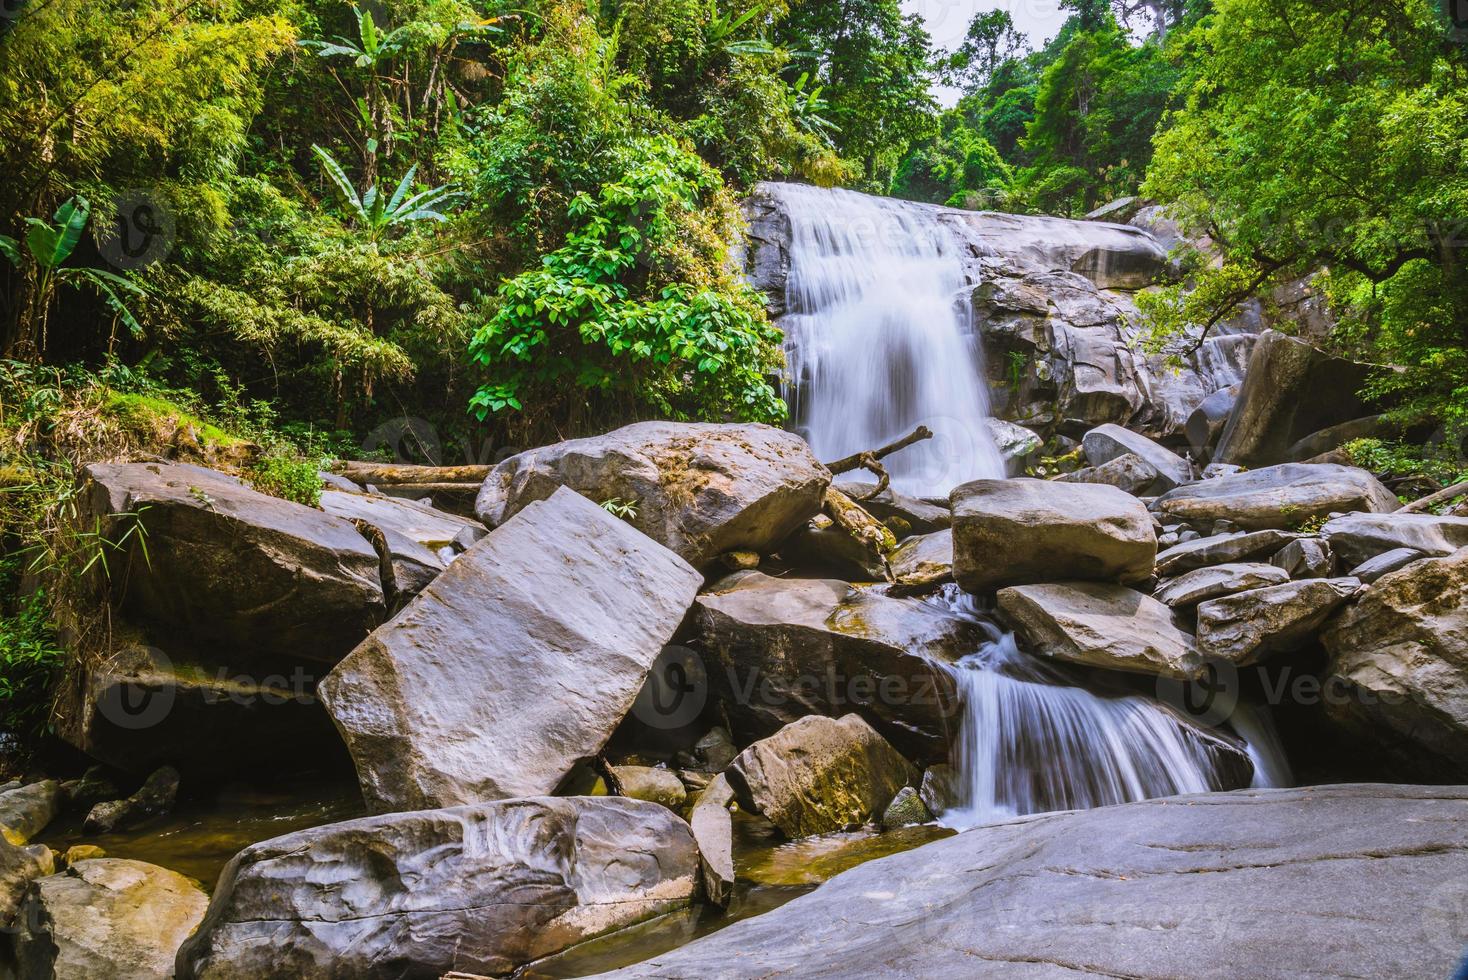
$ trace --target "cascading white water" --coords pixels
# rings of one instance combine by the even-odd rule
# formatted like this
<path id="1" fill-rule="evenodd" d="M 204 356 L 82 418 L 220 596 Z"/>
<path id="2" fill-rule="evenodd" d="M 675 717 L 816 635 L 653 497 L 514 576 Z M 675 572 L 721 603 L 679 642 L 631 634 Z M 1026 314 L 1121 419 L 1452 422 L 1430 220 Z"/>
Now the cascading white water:
<path id="1" fill-rule="evenodd" d="M 915 495 L 938 495 L 967 480 L 1003 477 L 1004 468 L 987 426 L 988 403 L 982 356 L 957 246 L 942 224 L 921 206 L 843 191 L 784 184 L 770 186 L 791 224 L 784 330 L 795 385 L 790 393 L 794 417 L 819 458 L 833 459 L 885 444 L 924 423 L 938 436 L 883 460 L 896 489 Z M 1059 671 L 1018 649 L 1013 638 L 984 621 L 972 599 L 950 588 L 932 599 L 984 625 L 990 640 L 951 669 L 965 708 L 955 748 L 958 807 L 943 815 L 944 823 L 961 828 L 1016 815 L 1060 809 L 1086 808 L 1217 788 L 1215 750 L 1159 704 L 1141 696 L 1103 697 L 1077 686 Z M 1270 746 L 1251 746 L 1257 785 L 1269 785 L 1281 770 Z"/>
<path id="2" fill-rule="evenodd" d="M 961 263 L 950 234 L 917 206 L 845 191 L 784 184 L 771 186 L 791 222 L 790 266 L 786 290 L 787 357 L 796 386 L 790 394 L 795 421 L 820 459 L 833 459 L 886 444 L 924 424 L 936 437 L 884 460 L 895 489 L 915 495 L 942 495 L 963 481 L 1004 476 L 1003 464 L 987 426 L 988 404 L 981 349 L 974 331 Z"/>
<path id="3" fill-rule="evenodd" d="M 1017 815 L 1067 809 L 1082 809 L 1218 788 L 1214 751 L 1159 705 L 1141 696 L 1106 698 L 1070 684 L 1057 671 L 1018 650 L 1014 636 L 974 616 L 989 637 L 980 649 L 950 668 L 965 708 L 954 750 L 956 806 L 942 815 L 943 823 L 961 829 Z M 951 591 L 935 598 L 957 613 L 974 615 L 974 601 Z"/>

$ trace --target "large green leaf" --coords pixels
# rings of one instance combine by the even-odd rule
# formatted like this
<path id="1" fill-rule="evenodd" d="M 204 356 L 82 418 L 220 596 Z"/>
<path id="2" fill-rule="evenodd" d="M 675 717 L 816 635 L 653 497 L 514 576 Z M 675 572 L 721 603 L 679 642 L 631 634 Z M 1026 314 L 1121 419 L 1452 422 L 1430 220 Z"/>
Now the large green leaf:
<path id="1" fill-rule="evenodd" d="M 89 217 L 90 206 L 86 198 L 76 195 L 61 204 L 53 216 L 54 225 L 37 218 L 26 218 L 30 229 L 27 234 L 26 243 L 37 263 L 46 269 L 54 269 L 61 265 L 73 252 Z"/>

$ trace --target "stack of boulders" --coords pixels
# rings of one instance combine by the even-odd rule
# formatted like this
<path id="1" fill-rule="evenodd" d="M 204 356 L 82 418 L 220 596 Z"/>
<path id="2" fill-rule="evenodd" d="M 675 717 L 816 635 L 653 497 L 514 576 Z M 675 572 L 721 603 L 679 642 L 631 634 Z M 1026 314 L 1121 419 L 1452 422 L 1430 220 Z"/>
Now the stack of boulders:
<path id="1" fill-rule="evenodd" d="M 701 901 L 727 904 L 735 886 L 733 810 L 755 814 L 788 838 L 929 820 L 943 807 L 959 704 L 949 666 L 985 639 L 968 603 L 934 601 L 939 590 L 968 592 L 1015 631 L 1028 651 L 1090 676 L 1191 684 L 1220 662 L 1243 668 L 1318 642 L 1330 652 L 1330 673 L 1362 697 L 1335 710 L 1336 723 L 1461 770 L 1468 761 L 1467 519 L 1395 514 L 1398 502 L 1370 473 L 1334 463 L 1288 463 L 1202 480 L 1192 461 L 1117 425 L 1101 425 L 1081 441 L 1089 467 L 1062 480 L 983 480 L 957 488 L 948 500 L 920 500 L 833 478 L 799 437 L 765 426 L 645 423 L 520 454 L 492 467 L 474 505 L 478 521 L 342 488 L 316 509 L 263 497 L 238 481 L 189 466 L 143 463 L 89 467 L 88 514 L 115 537 L 125 572 L 99 585 L 143 659 L 116 649 L 82 659 L 84 677 L 62 701 L 60 731 L 81 749 L 140 774 L 167 763 L 134 794 L 84 792 L 97 830 L 148 820 L 201 759 L 322 751 L 345 744 L 371 815 L 249 846 L 224 871 L 205 912 L 198 890 L 151 866 L 84 855 L 54 877 L 54 856 L 22 847 L 45 819 L 16 816 L 11 893 L 32 911 L 11 945 L 16 959 L 96 972 L 112 957 L 119 975 L 188 977 L 502 975 L 573 946 Z M 851 562 L 843 579 L 796 543 L 817 527 L 854 540 L 880 528 L 880 577 Z M 44 810 L 47 788 L 22 787 L 30 804 Z M 136 932 L 149 916 L 157 923 L 148 947 Z M 94 921 L 76 915 L 79 901 L 103 911 Z"/>

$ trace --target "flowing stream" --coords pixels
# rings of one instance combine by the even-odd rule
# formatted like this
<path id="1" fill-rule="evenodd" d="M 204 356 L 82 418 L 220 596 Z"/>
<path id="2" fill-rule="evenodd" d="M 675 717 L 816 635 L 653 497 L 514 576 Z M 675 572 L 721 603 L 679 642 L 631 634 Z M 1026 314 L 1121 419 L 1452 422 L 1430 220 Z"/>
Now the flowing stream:
<path id="1" fill-rule="evenodd" d="M 772 185 L 791 222 L 790 268 L 786 290 L 787 358 L 796 383 L 788 393 L 797 425 L 820 459 L 834 459 L 883 445 L 925 424 L 936 436 L 887 459 L 894 489 L 917 495 L 941 495 L 965 481 L 1004 476 L 1004 466 L 987 427 L 988 405 L 982 349 L 973 326 L 965 280 L 956 245 L 947 231 L 919 206 L 846 191 L 784 184 Z"/>
<path id="2" fill-rule="evenodd" d="M 797 423 L 819 457 L 828 460 L 882 445 L 925 423 L 938 437 L 885 459 L 894 487 L 911 495 L 939 496 L 967 480 L 1002 477 L 1005 471 L 986 424 L 988 402 L 978 330 L 971 314 L 960 258 L 948 231 L 922 206 L 849 192 L 796 185 L 774 186 L 791 223 L 790 267 L 786 285 L 787 356 L 796 382 L 788 394 Z M 1027 813 L 1099 806 L 1218 788 L 1210 747 L 1158 703 L 1141 696 L 1104 697 L 1078 686 L 1050 665 L 1017 649 L 1014 637 L 988 625 L 990 641 L 951 668 L 966 712 L 954 748 L 956 808 L 944 815 L 944 823 L 958 828 Z M 1271 785 L 1286 772 L 1265 735 L 1268 721 L 1249 718 L 1256 785 Z M 971 599 L 950 591 L 934 599 L 981 620 Z"/>

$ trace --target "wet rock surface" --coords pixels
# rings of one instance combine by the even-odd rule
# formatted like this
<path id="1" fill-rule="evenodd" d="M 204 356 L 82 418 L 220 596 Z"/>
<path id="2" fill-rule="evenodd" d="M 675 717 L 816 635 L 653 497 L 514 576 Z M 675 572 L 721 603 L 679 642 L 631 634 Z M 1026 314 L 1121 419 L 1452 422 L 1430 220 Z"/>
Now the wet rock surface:
<path id="1" fill-rule="evenodd" d="M 1292 790 L 1252 790 L 1159 800 L 1087 811 L 1039 815 L 982 828 L 861 866 L 781 908 L 607 977 L 675 978 L 993 976 L 1071 977 L 1079 974 L 1136 977 L 1228 976 L 1446 976 L 1456 968 L 1464 942 L 1455 898 L 1468 871 L 1468 792 L 1464 788 L 1348 785 Z M 1390 882 L 1391 901 L 1382 901 L 1384 882 Z"/>
<path id="2" fill-rule="evenodd" d="M 565 490 L 531 505 L 462 555 L 394 619 L 377 630 L 321 683 L 322 696 L 352 754 L 368 805 L 379 811 L 422 808 L 552 792 L 577 763 L 596 754 L 630 708 L 655 658 L 681 621 L 703 578 L 680 558 L 578 494 Z"/>
<path id="3" fill-rule="evenodd" d="M 474 505 L 478 516 L 490 527 L 498 526 L 535 501 L 549 497 L 558 487 L 568 487 L 598 503 L 612 499 L 635 505 L 630 524 L 700 568 L 725 552 L 744 550 L 766 553 L 819 511 L 831 477 L 800 437 L 768 426 L 643 421 L 603 435 L 559 443 L 518 454 L 493 467 Z"/>
<path id="4" fill-rule="evenodd" d="M 661 805 L 624 798 L 525 798 L 445 809 L 381 815 L 299 832 L 245 848 L 225 870 L 200 930 L 177 952 L 178 980 L 247 977 L 305 978 L 439 976 L 450 971 L 496 975 L 588 939 L 688 905 L 698 888 L 698 851 L 688 825 Z"/>

